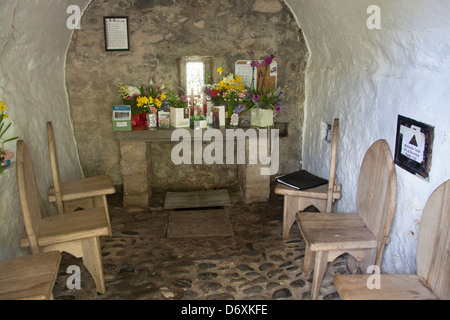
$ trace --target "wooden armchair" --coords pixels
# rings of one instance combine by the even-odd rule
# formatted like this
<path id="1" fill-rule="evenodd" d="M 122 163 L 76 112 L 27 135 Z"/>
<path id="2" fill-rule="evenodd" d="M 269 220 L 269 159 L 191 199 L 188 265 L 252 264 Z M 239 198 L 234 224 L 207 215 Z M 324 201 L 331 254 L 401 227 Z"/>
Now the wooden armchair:
<path id="1" fill-rule="evenodd" d="M 53 296 L 52 292 L 59 268 L 61 258 L 61 254 L 55 250 L 51 252 L 38 254 L 8 260 L 0 261 L 0 300 L 53 300 Z"/>
<path id="2" fill-rule="evenodd" d="M 306 243 L 303 272 L 307 277 L 314 270 L 311 293 L 311 299 L 317 299 L 319 291 L 328 262 L 332 261 L 344 253 L 350 253 L 360 264 L 361 269 L 365 272 L 368 266 L 381 263 L 384 247 L 388 240 L 395 210 L 397 181 L 394 164 L 390 148 L 385 140 L 378 140 L 369 148 L 364 157 L 360 171 L 357 190 L 357 213 L 333 213 L 299 212 L 296 219 L 303 237 Z"/>
<path id="3" fill-rule="evenodd" d="M 94 279 L 98 292 L 105 293 L 105 286 L 103 274 L 103 267 L 99 237 L 109 235 L 110 231 L 104 206 L 65 214 L 41 218 L 41 213 L 38 193 L 33 165 L 26 144 L 21 139 L 17 143 L 17 162 L 16 166 L 18 190 L 26 234 L 21 240 L 21 247 L 30 247 L 32 254 L 38 254 L 42 252 L 54 251 L 67 252 L 78 258 L 82 258 L 84 264 Z"/>
<path id="4" fill-rule="evenodd" d="M 52 175 L 54 185 L 49 190 L 49 194 L 48 198 L 50 202 L 56 202 L 59 215 L 65 212 L 71 212 L 80 207 L 84 209 L 97 207 L 101 207 L 105 208 L 110 229 L 111 230 L 110 220 L 107 202 L 106 195 L 115 193 L 115 189 L 109 176 L 107 175 L 102 175 L 71 181 L 61 182 L 60 178 L 57 154 L 54 133 L 51 121 L 47 122 L 47 131 L 49 155 Z"/>
<path id="5" fill-rule="evenodd" d="M 283 238 L 288 239 L 290 231 L 295 221 L 296 213 L 312 205 L 317 208 L 320 212 L 332 212 L 332 206 L 333 202 L 341 197 L 341 186 L 335 178 L 337 150 L 339 126 L 339 120 L 337 117 L 334 122 L 332 137 L 330 167 L 328 184 L 304 190 L 298 190 L 282 184 L 278 183 L 274 191 L 275 194 L 284 195 L 283 220 Z"/>
<path id="6" fill-rule="evenodd" d="M 417 267 L 417 274 L 380 274 L 379 288 L 368 289 L 367 280 L 371 275 L 337 275 L 334 282 L 341 298 L 348 300 L 374 300 L 378 299 L 387 300 L 401 300 L 450 299 L 450 258 L 449 254 L 450 242 L 450 180 L 447 180 L 432 193 L 425 206 L 420 224 L 416 257 Z"/>

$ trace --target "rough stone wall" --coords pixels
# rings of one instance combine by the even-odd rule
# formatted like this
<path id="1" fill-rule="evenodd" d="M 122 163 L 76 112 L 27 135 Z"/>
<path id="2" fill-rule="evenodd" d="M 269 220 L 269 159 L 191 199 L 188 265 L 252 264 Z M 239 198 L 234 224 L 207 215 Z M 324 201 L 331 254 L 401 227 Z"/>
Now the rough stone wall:
<path id="1" fill-rule="evenodd" d="M 228 73 L 234 73 L 234 61 L 249 58 L 247 52 L 252 49 L 258 58 L 273 53 L 278 64 L 278 76 L 279 84 L 288 86 L 288 104 L 275 121 L 287 123 L 288 136 L 280 140 L 280 173 L 299 169 L 301 157 L 301 136 L 303 120 L 304 74 L 308 53 L 302 34 L 290 10 L 278 1 L 228 0 L 154 1 L 132 0 L 113 1 L 100 0 L 92 2 L 85 11 L 81 23 L 81 29 L 75 32 L 68 54 L 66 70 L 66 79 L 71 113 L 82 166 L 86 176 L 108 173 L 115 184 L 122 184 L 119 164 L 120 158 L 118 142 L 114 140 L 111 121 L 111 110 L 113 105 L 121 103 L 115 83 L 120 82 L 133 85 L 146 85 L 151 81 L 160 84 L 166 83 L 173 88 L 180 86 L 177 59 L 187 56 L 211 56 L 213 72 L 220 66 Z M 103 16 L 129 16 L 130 44 L 131 50 L 126 52 L 106 52 L 104 46 Z"/>

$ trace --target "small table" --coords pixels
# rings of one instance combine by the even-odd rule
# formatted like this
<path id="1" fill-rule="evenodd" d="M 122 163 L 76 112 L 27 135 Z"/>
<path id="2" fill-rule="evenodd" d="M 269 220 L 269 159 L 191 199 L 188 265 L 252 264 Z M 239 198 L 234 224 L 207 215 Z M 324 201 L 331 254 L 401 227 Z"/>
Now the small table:
<path id="1" fill-rule="evenodd" d="M 58 271 L 61 258 L 60 252 L 56 251 L 38 254 L 2 261 L 0 261 L 0 300 L 44 300 L 53 299 L 52 292 Z"/>

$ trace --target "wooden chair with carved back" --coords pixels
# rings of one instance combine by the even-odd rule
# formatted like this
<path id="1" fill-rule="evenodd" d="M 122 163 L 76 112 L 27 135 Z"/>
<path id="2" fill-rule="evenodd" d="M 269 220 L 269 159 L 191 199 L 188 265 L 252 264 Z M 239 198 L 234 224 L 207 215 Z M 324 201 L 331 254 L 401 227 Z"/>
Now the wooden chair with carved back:
<path id="1" fill-rule="evenodd" d="M 317 187 L 302 190 L 298 190 L 280 183 L 278 183 L 274 191 L 275 194 L 284 195 L 283 220 L 283 238 L 287 239 L 294 223 L 297 212 L 302 211 L 308 207 L 313 206 L 321 212 L 332 212 L 332 204 L 341 197 L 341 186 L 335 178 L 339 124 L 339 120 L 337 117 L 334 121 L 331 146 L 331 153 L 329 175 L 328 183 Z"/>
<path id="2" fill-rule="evenodd" d="M 333 213 L 299 212 L 296 219 L 303 238 L 306 243 L 303 272 L 308 277 L 314 269 L 311 293 L 311 299 L 317 299 L 319 291 L 328 263 L 333 261 L 343 253 L 350 253 L 360 264 L 361 270 L 366 271 L 368 266 L 376 264 L 380 265 L 385 245 L 388 241 L 393 218 L 395 212 L 397 179 L 393 160 L 390 148 L 385 140 L 378 140 L 369 148 L 364 157 L 360 171 L 357 189 L 356 213 Z"/>
<path id="3" fill-rule="evenodd" d="M 416 257 L 417 267 L 417 274 L 379 274 L 380 278 L 372 283 L 371 275 L 337 275 L 334 282 L 339 294 L 342 299 L 349 300 L 419 300 L 437 299 L 450 300 L 450 294 L 450 180 L 448 180 L 433 191 L 424 208 L 419 231 Z M 371 285 L 369 289 L 368 280 Z"/>
<path id="4" fill-rule="evenodd" d="M 33 165 L 27 146 L 23 140 L 18 140 L 17 145 L 17 162 L 16 167 L 19 198 L 23 216 L 26 235 L 21 240 L 21 247 L 30 247 L 32 254 L 39 254 L 43 252 L 54 251 L 67 252 L 78 258 L 82 258 L 83 263 L 93 278 L 98 292 L 105 293 L 106 288 L 104 283 L 102 258 L 99 237 L 109 235 L 110 231 L 106 212 L 104 207 L 98 207 L 54 216 L 42 217 L 39 197 Z"/>
<path id="5" fill-rule="evenodd" d="M 59 215 L 65 212 L 71 212 L 81 207 L 83 209 L 97 207 L 101 207 L 105 208 L 109 225 L 111 230 L 110 220 L 108 206 L 106 196 L 116 192 L 109 175 L 100 175 L 76 180 L 61 182 L 58 161 L 55 139 L 52 123 L 48 120 L 47 125 L 47 131 L 49 155 L 53 181 L 53 185 L 49 189 L 49 194 L 48 198 L 50 202 L 55 202 L 58 210 Z"/>

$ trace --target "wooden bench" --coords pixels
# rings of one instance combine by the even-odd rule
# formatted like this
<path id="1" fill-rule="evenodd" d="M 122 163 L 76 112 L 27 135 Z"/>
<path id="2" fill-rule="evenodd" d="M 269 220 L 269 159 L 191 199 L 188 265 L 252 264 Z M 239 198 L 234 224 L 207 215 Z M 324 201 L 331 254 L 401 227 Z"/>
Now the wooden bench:
<path id="1" fill-rule="evenodd" d="M 336 275 L 334 282 L 341 298 L 347 300 L 405 300 L 450 299 L 450 183 L 450 179 L 435 190 L 427 201 L 420 224 L 416 257 L 417 267 L 417 274 L 380 274 L 379 287 L 370 289 L 367 283 L 371 275 Z"/>
<path id="2" fill-rule="evenodd" d="M 0 261 L 0 300 L 46 300 L 53 299 L 52 292 L 57 275 L 61 258 L 61 254 L 55 250 L 51 252 L 38 254 L 2 261 Z"/>

